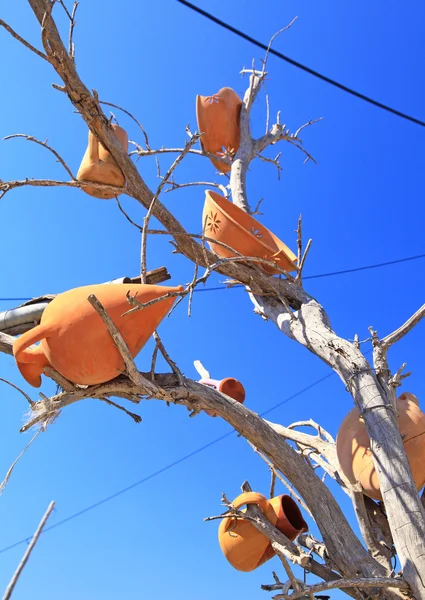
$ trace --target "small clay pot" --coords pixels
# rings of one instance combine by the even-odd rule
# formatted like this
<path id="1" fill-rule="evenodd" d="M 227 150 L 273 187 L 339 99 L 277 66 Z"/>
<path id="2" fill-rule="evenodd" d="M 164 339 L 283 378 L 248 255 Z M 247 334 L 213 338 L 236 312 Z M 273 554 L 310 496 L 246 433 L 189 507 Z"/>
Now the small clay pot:
<path id="1" fill-rule="evenodd" d="M 148 340 L 172 306 L 176 297 L 165 298 L 147 307 L 122 316 L 131 308 L 126 296 L 127 292 L 143 303 L 163 296 L 170 292 L 182 291 L 183 287 L 172 287 L 144 284 L 101 284 L 81 287 L 67 291 L 55 297 L 43 313 L 40 324 L 17 338 L 13 345 L 13 351 L 19 370 L 28 383 L 36 388 L 41 386 L 41 374 L 46 366 L 51 366 L 71 382 L 81 385 L 89 385 L 105 383 L 125 371 L 124 362 L 100 316 L 87 299 L 92 293 L 96 296 L 110 316 L 127 344 L 132 356 L 135 357 Z M 41 342 L 37 347 L 29 348 L 33 343 Z"/>
<path id="2" fill-rule="evenodd" d="M 207 190 L 202 218 L 204 235 L 208 238 L 216 240 L 229 246 L 243 256 L 264 258 L 274 263 L 283 270 L 290 272 L 297 270 L 296 262 L 298 257 L 277 237 L 253 217 L 219 194 L 211 190 Z M 221 245 L 208 242 L 211 248 L 218 256 L 226 258 L 238 255 Z M 281 272 L 259 262 L 249 263 L 261 268 L 268 273 L 276 274 Z"/>
<path id="3" fill-rule="evenodd" d="M 232 159 L 238 150 L 240 145 L 240 125 L 239 123 L 242 101 L 236 93 L 230 88 L 226 87 L 219 90 L 219 92 L 211 96 L 197 96 L 196 103 L 196 112 L 199 132 L 204 134 L 200 137 L 201 146 L 204 151 L 218 156 L 227 157 Z M 232 168 L 222 162 L 210 159 L 218 171 L 224 173 L 228 173 Z"/>
<path id="4" fill-rule="evenodd" d="M 109 152 L 95 136 L 89 130 L 88 139 L 88 146 L 77 174 L 77 180 L 82 181 L 90 181 L 123 187 L 127 184 L 125 178 L 121 170 Z M 114 198 L 117 194 L 87 185 L 81 188 L 83 191 L 92 196 L 101 199 L 109 199 Z M 111 124 L 113 130 L 117 139 L 123 148 L 128 152 L 128 137 L 126 131 L 117 125 Z"/>
<path id="5" fill-rule="evenodd" d="M 360 483 L 364 494 L 376 500 L 382 500 L 378 479 L 374 464 L 370 447 L 370 442 L 364 421 L 357 407 L 354 407 L 347 415 L 342 422 L 338 432 L 336 446 L 339 463 L 344 474 L 352 484 Z M 421 412 L 416 396 L 405 391 L 397 400 L 397 407 L 399 415 L 399 427 L 407 457 L 409 461 L 416 487 L 419 491 L 425 484 L 425 414 Z"/>
<path id="6" fill-rule="evenodd" d="M 252 571 L 273 557 L 275 553 L 268 538 L 260 532 L 249 522 L 237 517 L 230 517 L 222 520 L 219 527 L 218 536 L 221 549 L 226 558 L 235 569 L 246 572 Z M 257 504 L 270 522 L 273 525 L 283 533 L 292 541 L 301 533 L 307 531 L 308 527 L 296 503 L 290 496 L 282 495 L 269 500 L 261 494 L 254 492 L 240 494 L 232 503 L 235 508 L 239 508 L 245 504 Z"/>
<path id="7" fill-rule="evenodd" d="M 245 399 L 245 390 L 242 384 L 237 380 L 233 378 L 226 378 L 222 380 L 206 379 L 202 379 L 198 382 L 210 387 L 232 398 L 242 404 L 244 403 Z M 204 411 L 210 416 L 215 417 L 218 415 L 212 411 Z"/>

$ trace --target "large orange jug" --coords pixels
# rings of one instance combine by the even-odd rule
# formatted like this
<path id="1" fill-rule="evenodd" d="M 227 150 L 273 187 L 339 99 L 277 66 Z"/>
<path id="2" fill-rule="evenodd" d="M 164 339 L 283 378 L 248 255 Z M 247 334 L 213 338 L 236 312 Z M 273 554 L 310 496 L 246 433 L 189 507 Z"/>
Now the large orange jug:
<path id="1" fill-rule="evenodd" d="M 228 517 L 221 521 L 218 532 L 219 543 L 222 551 L 226 558 L 235 569 L 246 572 L 252 571 L 273 557 L 275 553 L 268 538 L 247 521 L 239 517 Z M 237 497 L 232 503 L 235 508 L 250 504 L 257 504 L 269 521 L 292 541 L 301 533 L 309 529 L 295 501 L 288 495 L 277 496 L 269 500 L 261 494 L 256 492 L 246 492 Z"/>
<path id="2" fill-rule="evenodd" d="M 377 475 L 372 456 L 369 439 L 364 421 L 357 406 L 346 415 L 340 426 L 337 437 L 336 444 L 338 459 L 342 470 L 349 481 L 353 484 L 360 482 L 364 494 L 377 500 L 382 499 Z M 399 415 L 398 423 L 404 446 L 410 465 L 415 483 L 418 490 L 424 486 L 425 482 L 425 414 L 420 410 L 417 398 L 409 392 L 404 392 L 397 400 L 397 407 Z"/>
<path id="3" fill-rule="evenodd" d="M 108 313 L 127 344 L 133 357 L 136 356 L 171 308 L 176 298 L 175 296 L 163 299 L 147 307 L 122 316 L 125 312 L 131 308 L 126 297 L 128 292 L 143 304 L 172 292 L 182 291 L 183 287 L 172 287 L 144 284 L 100 284 L 81 287 L 70 290 L 56 296 L 43 312 L 40 324 L 17 338 L 13 345 L 13 351 L 19 370 L 28 383 L 35 387 L 41 386 L 41 375 L 45 367 L 50 365 L 66 378 L 76 384 L 89 385 L 107 382 L 120 374 L 125 368 L 122 358 L 104 324 L 100 316 L 88 301 L 88 296 L 94 294 Z M 28 348 L 33 344 L 40 341 L 39 346 Z"/>
<path id="4" fill-rule="evenodd" d="M 297 256 L 278 238 L 258 221 L 233 203 L 214 191 L 207 189 L 202 219 L 205 237 L 218 241 L 231 247 L 243 256 L 263 258 L 274 263 L 282 269 L 289 272 L 296 270 Z M 212 250 L 219 256 L 224 258 L 237 256 L 235 253 L 221 245 L 208 242 Z M 261 262 L 252 262 L 248 264 L 260 267 L 270 274 L 275 274 L 280 272 Z"/>
<path id="5" fill-rule="evenodd" d="M 197 96 L 196 103 L 196 108 L 198 127 L 199 132 L 203 134 L 200 140 L 202 149 L 211 154 L 223 157 L 227 155 L 231 159 L 240 147 L 240 125 L 239 123 L 242 101 L 236 93 L 230 88 L 226 87 L 219 90 L 219 92 L 211 96 Z M 211 158 L 211 161 L 219 171 L 226 173 L 230 171 L 231 167 L 221 162 Z"/>
<path id="6" fill-rule="evenodd" d="M 124 187 L 126 183 L 123 173 L 109 152 L 96 137 L 89 130 L 88 139 L 88 146 L 77 174 L 77 180 L 89 181 Z M 101 199 L 110 199 L 118 195 L 113 192 L 104 190 L 87 185 L 81 188 L 83 191 L 92 196 Z M 126 131 L 117 125 L 111 123 L 111 126 L 117 139 L 124 149 L 128 152 L 128 137 Z"/>

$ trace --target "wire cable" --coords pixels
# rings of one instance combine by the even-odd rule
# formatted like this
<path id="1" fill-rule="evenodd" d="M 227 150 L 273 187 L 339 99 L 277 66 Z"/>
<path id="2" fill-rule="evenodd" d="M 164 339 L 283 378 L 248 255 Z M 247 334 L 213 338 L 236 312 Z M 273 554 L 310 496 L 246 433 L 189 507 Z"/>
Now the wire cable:
<path id="1" fill-rule="evenodd" d="M 42 534 L 52 530 L 90 511 L 141 485 L 180 464 L 236 433 L 236 430 L 231 430 L 189 453 L 162 468 L 155 471 L 147 476 L 124 488 L 94 503 L 47 527 L 43 530 Z M 274 405 L 260 414 L 261 417 L 310 390 L 324 381 L 335 375 L 335 372 L 331 372 L 320 378 L 279 402 Z M 32 535 L 1 549 L 0 554 L 4 553 L 14 548 L 30 541 L 32 537 Z"/>
<path id="2" fill-rule="evenodd" d="M 395 115 L 419 125 L 425 128 L 425 122 L 418 119 L 407 114 L 390 107 L 336 81 L 301 63 L 271 48 L 270 47 L 269 53 L 310 74 L 348 93 L 373 105 Z M 180 3 L 191 9 L 231 32 L 259 47 L 265 50 L 269 49 L 267 45 L 244 33 L 238 29 L 228 24 L 200 8 L 185 0 L 176 0 Z"/>
<path id="3" fill-rule="evenodd" d="M 337 271 L 307 276 L 303 276 L 303 280 L 315 279 L 351 273 L 388 266 L 396 264 L 415 260 L 425 258 L 425 253 L 417 255 L 375 264 Z M 227 289 L 231 289 L 244 287 L 241 283 L 228 288 L 222 287 L 208 287 L 195 289 L 194 292 L 202 292 L 221 291 Z M 25 297 L 20 298 L 18 297 L 10 298 L 6 297 L 1 297 L 0 301 L 28 301 L 33 298 Z"/>

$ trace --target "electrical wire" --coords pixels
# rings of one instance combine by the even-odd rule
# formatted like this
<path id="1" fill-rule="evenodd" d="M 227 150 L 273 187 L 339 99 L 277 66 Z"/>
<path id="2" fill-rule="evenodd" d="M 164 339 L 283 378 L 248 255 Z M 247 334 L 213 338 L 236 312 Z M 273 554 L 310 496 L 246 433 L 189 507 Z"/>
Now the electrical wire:
<path id="1" fill-rule="evenodd" d="M 271 48 L 270 47 L 269 53 L 274 55 L 292 65 L 332 85 L 354 96 L 395 115 L 419 125 L 425 128 L 425 122 L 418 119 L 407 114 L 390 107 L 336 81 L 301 63 Z M 202 15 L 215 23 L 257 46 L 265 50 L 269 49 L 267 45 L 244 33 L 238 29 L 228 24 L 202 9 L 185 0 L 176 0 L 180 3 L 192 10 Z"/>
<path id="2" fill-rule="evenodd" d="M 238 433 L 234 430 L 231 430 L 189 453 L 130 485 L 92 504 L 49 526 L 44 528 L 42 534 L 52 530 L 108 502 L 138 486 L 143 484 L 209 448 L 227 438 Z M 261 417 L 269 413 L 315 387 L 336 374 L 331 372 L 320 378 L 279 402 L 274 405 L 260 414 Z M 0 555 L 14 548 L 30 541 L 32 537 L 32 535 L 1 549 L 0 548 Z"/>
<path id="3" fill-rule="evenodd" d="M 383 267 L 424 258 L 425 258 L 425 253 L 421 254 L 385 262 L 343 270 L 307 276 L 303 276 L 303 280 L 315 279 L 351 273 Z M 227 289 L 231 289 L 245 287 L 241 284 L 240 284 L 229 287 L 231 288 L 219 287 L 214 287 L 196 288 L 193 292 L 202 292 L 221 291 Z M 20 297 L 1 297 L 0 301 L 28 301 L 33 298 L 26 297 L 18 298 Z"/>

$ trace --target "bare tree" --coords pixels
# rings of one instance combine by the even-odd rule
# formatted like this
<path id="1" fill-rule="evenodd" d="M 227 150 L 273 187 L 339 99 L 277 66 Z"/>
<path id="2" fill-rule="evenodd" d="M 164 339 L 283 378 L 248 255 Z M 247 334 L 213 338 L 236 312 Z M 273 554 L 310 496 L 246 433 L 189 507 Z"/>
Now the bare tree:
<path id="1" fill-rule="evenodd" d="M 241 283 L 246 287 L 256 314 L 272 323 L 285 335 L 308 349 L 337 373 L 364 418 L 378 475 L 383 501 L 382 506 L 364 496 L 360 488 L 349 483 L 339 467 L 333 437 L 312 420 L 287 426 L 267 421 L 227 396 L 183 376 L 175 362 L 169 357 L 158 335 L 155 355 L 161 350 L 171 369 L 171 373 L 155 373 L 155 361 L 149 374 L 139 372 L 123 340 L 106 312 L 94 296 L 89 299 L 102 318 L 126 364 L 126 373 L 107 383 L 85 388 L 78 387 L 50 368 L 45 373 L 61 386 L 62 391 L 48 398 L 44 396 L 31 405 L 31 414 L 22 432 L 40 423 L 45 427 L 68 405 L 89 398 L 98 398 L 123 409 L 109 398 L 116 397 L 138 403 L 143 399 L 155 399 L 183 405 L 194 414 L 202 410 L 215 413 L 232 425 L 264 459 L 275 475 L 287 483 L 315 521 L 322 537 L 321 542 L 304 533 L 295 544 L 269 523 L 260 510 L 252 507 L 242 514 L 224 496 L 223 501 L 230 512 L 248 520 L 269 538 L 282 563 L 286 578 L 264 586 L 266 590 L 279 592 L 275 598 L 297 598 L 328 589 L 339 588 L 355 598 L 393 598 L 402 595 L 425 600 L 425 513 L 415 486 L 398 427 L 395 406 L 395 392 L 404 376 L 401 368 L 393 376 L 388 368 L 387 353 L 391 346 L 408 333 L 425 314 L 425 305 L 395 331 L 380 339 L 376 331 L 372 331 L 373 361 L 367 361 L 358 342 L 344 339 L 336 334 L 324 307 L 303 288 L 302 273 L 310 243 L 303 249 L 301 219 L 298 225 L 298 271 L 295 278 L 285 273 L 279 279 L 266 274 L 260 264 L 264 260 L 251 257 L 220 258 L 205 247 L 206 236 L 190 234 L 179 221 L 160 201 L 161 193 L 180 187 L 173 179 L 173 172 L 187 153 L 208 154 L 192 147 L 200 136 L 187 131 L 189 139 L 184 148 L 151 148 L 145 130 L 133 116 L 144 138 L 144 146 L 137 144 L 129 156 L 116 140 L 101 105 L 116 106 L 100 101 L 97 93 L 83 83 L 76 69 L 72 37 L 76 7 L 67 13 L 70 21 L 68 39 L 64 43 L 52 13 L 64 3 L 45 0 L 28 0 L 41 28 L 41 40 L 44 52 L 36 49 L 4 22 L 0 23 L 10 34 L 53 67 L 64 85 L 54 87 L 65 94 L 93 133 L 110 152 L 125 176 L 127 188 L 94 184 L 131 197 L 147 210 L 143 225 L 133 224 L 141 230 L 141 281 L 146 281 L 146 247 L 148 234 L 170 235 L 175 249 L 195 265 L 193 280 L 179 296 L 188 297 L 190 311 L 193 289 L 215 272 L 225 275 L 231 283 Z M 300 137 L 308 122 L 292 134 L 278 119 L 270 128 L 268 115 L 266 133 L 258 139 L 251 137 L 250 112 L 266 76 L 267 53 L 261 69 L 243 69 L 250 78 L 241 109 L 241 145 L 232 162 L 229 185 L 207 183 L 219 188 L 245 211 L 252 212 L 247 194 L 246 173 L 253 159 L 271 161 L 261 154 L 269 146 L 284 141 L 303 151 L 307 160 L 314 159 L 304 147 Z M 169 152 L 177 154 L 177 158 L 162 179 L 157 191 L 149 190 L 130 156 L 145 157 Z M 350 496 L 363 539 L 357 537 L 334 497 L 315 469 L 318 464 Z M 62 181 L 25 179 L 0 183 L 0 190 L 3 195 L 15 188 L 26 186 L 81 186 L 57 151 L 40 141 L 26 135 L 27 140 L 40 144 L 55 155 L 71 179 Z M 294 576 L 291 563 L 317 575 L 324 582 L 308 587 Z M 11 354 L 14 337 L 0 332 L 0 351 Z M 390 562 L 397 554 L 402 570 L 396 577 Z M 148 229 L 151 215 L 161 223 L 162 230 Z M 143 310 L 143 305 L 130 297 L 131 310 Z M 298 430 L 309 425 L 316 432 L 313 436 Z M 183 185 L 205 185 L 205 182 L 191 182 Z M 279 155 L 273 162 L 279 170 Z"/>

